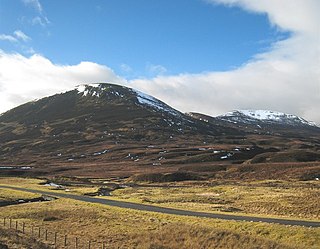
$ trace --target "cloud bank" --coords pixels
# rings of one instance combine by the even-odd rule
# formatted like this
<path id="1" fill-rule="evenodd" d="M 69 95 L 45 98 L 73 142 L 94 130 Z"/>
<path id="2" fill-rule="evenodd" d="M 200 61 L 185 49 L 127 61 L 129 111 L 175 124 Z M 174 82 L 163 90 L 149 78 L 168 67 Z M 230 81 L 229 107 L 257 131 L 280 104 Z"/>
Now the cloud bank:
<path id="1" fill-rule="evenodd" d="M 320 113 L 318 109 L 320 105 L 320 26 L 320 1 L 313 0 L 206 0 L 211 4 L 221 4 L 232 7 L 236 6 L 255 13 L 263 13 L 267 15 L 271 24 L 281 30 L 291 32 L 290 37 L 285 40 L 274 43 L 268 51 L 257 55 L 242 66 L 234 70 L 222 72 L 208 72 L 196 74 L 186 74 L 167 76 L 162 75 L 165 69 L 157 68 L 152 68 L 158 72 L 158 76 L 150 79 L 136 79 L 128 81 L 117 75 L 109 67 L 90 62 L 82 62 L 77 65 L 56 65 L 42 55 L 35 55 L 28 57 L 17 54 L 10 54 L 0 51 L 0 113 L 24 102 L 69 89 L 80 83 L 91 82 L 115 82 L 139 89 L 161 99 L 179 110 L 200 112 L 215 116 L 234 109 L 268 109 L 290 113 L 302 116 L 320 124 Z M 31 4 L 37 4 L 38 1 L 25 1 Z"/>
<path id="2" fill-rule="evenodd" d="M 109 68 L 105 66 L 90 62 L 82 62 L 77 65 L 56 65 L 46 58 L 40 55 L 35 54 L 30 57 L 25 57 L 19 54 L 8 54 L 0 50 L 0 113 L 10 109 L 25 102 L 71 89 L 77 85 L 88 82 L 113 82 L 124 83 L 124 80 L 118 76 Z"/>
<path id="3" fill-rule="evenodd" d="M 161 76 L 151 79 L 139 79 L 131 81 L 131 85 L 156 96 L 182 111 L 193 111 L 206 113 L 214 116 L 235 109 L 269 109 L 296 114 L 320 123 L 320 114 L 318 110 L 320 106 L 320 17 L 320 2 L 316 0 L 232 0 L 209 0 L 213 4 L 222 4 L 241 7 L 249 11 L 267 14 L 271 24 L 282 30 L 292 32 L 288 39 L 274 43 L 268 52 L 262 53 L 257 55 L 241 67 L 231 71 L 223 72 L 211 72 L 199 74 L 187 74 L 165 77 Z"/>

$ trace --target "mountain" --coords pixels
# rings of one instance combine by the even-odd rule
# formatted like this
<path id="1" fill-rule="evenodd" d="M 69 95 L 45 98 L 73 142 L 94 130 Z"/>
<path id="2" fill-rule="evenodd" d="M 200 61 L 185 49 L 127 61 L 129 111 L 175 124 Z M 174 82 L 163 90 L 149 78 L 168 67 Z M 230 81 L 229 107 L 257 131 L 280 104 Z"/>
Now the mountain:
<path id="1" fill-rule="evenodd" d="M 95 84 L 81 85 L 75 89 L 61 94 L 58 94 L 35 101 L 24 104 L 5 113 L 0 116 L 0 120 L 4 136 L 2 141 L 11 141 L 19 137 L 40 138 L 55 138 L 63 136 L 67 136 L 74 137 L 74 140 L 84 139 L 89 136 L 101 137 L 105 135 L 132 139 L 137 140 L 165 140 L 171 136 L 182 134 L 202 134 L 215 136 L 227 133 L 230 134 L 240 133 L 235 130 L 211 124 L 205 124 L 186 115 L 176 110 L 159 100 L 151 96 L 127 87 L 112 84 L 100 83 Z"/>
<path id="2" fill-rule="evenodd" d="M 212 117 L 201 114 L 184 114 L 151 96 L 130 88 L 113 84 L 99 83 L 79 86 L 75 89 L 24 104 L 6 112 L 0 116 L 0 174 L 24 175 L 89 176 L 94 177 L 127 176 L 143 172 L 174 172 L 178 170 L 203 169 L 210 170 L 205 175 L 212 175 L 216 168 L 227 170 L 226 165 L 234 165 L 273 162 L 281 162 L 320 161 L 320 129 L 295 116 L 268 112 L 250 112 L 240 111 L 218 117 Z"/>
<path id="3" fill-rule="evenodd" d="M 250 124 L 257 123 L 262 122 L 260 123 L 271 124 L 288 125 L 292 126 L 317 127 L 315 123 L 309 122 L 302 118 L 291 114 L 287 114 L 268 110 L 236 110 L 217 117 L 218 119 L 227 121 L 229 122 Z"/>
<path id="4" fill-rule="evenodd" d="M 246 133 L 246 140 L 251 142 L 260 148 L 264 148 L 264 151 L 259 152 L 251 158 L 243 162 L 243 164 L 269 163 L 294 163 L 301 162 L 320 161 L 320 129 L 314 122 L 309 122 L 302 118 L 294 115 L 265 110 L 236 110 L 220 116 L 214 117 L 198 113 L 189 113 L 188 115 L 203 122 L 232 128 Z M 313 169 L 318 176 L 320 173 L 319 169 Z"/>
<path id="5" fill-rule="evenodd" d="M 202 143 L 206 140 L 214 140 L 216 136 L 227 135 L 238 135 L 242 133 L 234 129 L 212 124 L 204 123 L 180 112 L 151 96 L 127 87 L 111 84 L 100 83 L 96 84 L 82 85 L 73 90 L 24 104 L 0 115 L 0 148 L 1 164 L 52 164 L 57 162 L 61 163 L 67 161 L 105 161 L 104 155 L 109 148 L 122 147 L 127 148 L 131 146 L 146 147 L 153 144 L 162 144 L 167 143 L 174 144 L 181 140 L 184 144 L 188 144 L 188 138 L 192 137 L 192 144 Z"/>
<path id="6" fill-rule="evenodd" d="M 295 115 L 279 112 L 267 110 L 236 110 L 216 117 L 212 117 L 207 115 L 196 113 L 189 113 L 189 115 L 200 120 L 207 120 L 209 123 L 237 129 L 247 133 L 280 135 L 288 137 L 300 137 L 316 135 L 320 134 L 320 127 L 313 122 L 308 121 L 302 118 Z"/>

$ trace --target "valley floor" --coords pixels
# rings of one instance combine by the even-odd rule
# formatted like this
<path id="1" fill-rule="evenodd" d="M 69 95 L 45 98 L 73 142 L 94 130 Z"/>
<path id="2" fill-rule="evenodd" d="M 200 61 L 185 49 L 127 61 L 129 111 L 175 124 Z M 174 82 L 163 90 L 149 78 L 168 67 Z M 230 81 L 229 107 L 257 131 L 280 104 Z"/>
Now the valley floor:
<path id="1" fill-rule="evenodd" d="M 258 222 L 228 221 L 213 219 L 179 216 L 132 210 L 60 198 L 49 202 L 27 203 L 11 206 L 1 207 L 0 218 L 12 218 L 20 224 L 24 223 L 35 227 L 40 226 L 51 231 L 57 232 L 59 236 L 68 235 L 71 239 L 76 237 L 80 238 L 79 243 L 86 243 L 92 241 L 92 248 L 102 248 L 98 242 L 102 241 L 106 243 L 107 248 L 269 248 L 320 248 L 320 228 L 314 228 L 262 223 Z M 320 184 L 316 182 L 304 182 L 256 181 L 244 183 L 217 182 L 215 184 L 189 182 L 169 187 L 156 186 L 130 187 L 113 191 L 111 197 L 103 197 L 170 207 L 200 211 L 220 211 L 236 213 L 256 214 L 267 217 L 272 216 L 311 219 L 319 221 L 319 206 L 315 198 L 319 193 Z M 53 187 L 39 185 L 43 180 L 15 178 L 0 178 L 0 184 L 37 189 L 48 190 Z M 38 195 L 24 192 L 0 188 L 0 201 L 32 198 Z M 68 186 L 67 191 L 79 195 L 97 192 L 98 187 L 93 185 Z M 0 244 L 8 243 L 8 236 L 12 235 L 12 229 L 0 227 L 7 233 L 1 233 Z M 26 243 L 24 239 L 19 239 L 17 243 Z M 61 241 L 60 248 L 73 248 L 63 246 Z M 51 191 L 62 192 L 66 190 L 56 190 Z M 42 237 L 39 242 L 45 242 Z M 224 208 L 217 208 L 220 204 Z"/>

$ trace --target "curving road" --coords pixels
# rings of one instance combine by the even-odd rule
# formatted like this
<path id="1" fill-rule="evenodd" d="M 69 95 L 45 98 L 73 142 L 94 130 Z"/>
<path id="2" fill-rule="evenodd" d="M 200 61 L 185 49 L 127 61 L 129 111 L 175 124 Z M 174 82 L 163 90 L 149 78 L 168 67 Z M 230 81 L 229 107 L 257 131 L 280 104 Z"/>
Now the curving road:
<path id="1" fill-rule="evenodd" d="M 297 220 L 282 219 L 274 218 L 267 218 L 250 216 L 232 215 L 226 214 L 210 213 L 191 211 L 168 208 L 149 205 L 119 201 L 107 199 L 103 199 L 84 196 L 75 195 L 63 193 L 56 193 L 45 191 L 30 189 L 8 186 L 0 186 L 0 188 L 3 188 L 16 190 L 34 193 L 56 197 L 65 198 L 86 202 L 91 203 L 95 203 L 118 207 L 122 208 L 126 208 L 143 211 L 147 211 L 160 213 L 167 214 L 187 216 L 219 219 L 228 220 L 255 222 L 275 223 L 277 224 L 297 226 L 316 227 L 320 227 L 320 222 L 313 221 Z"/>

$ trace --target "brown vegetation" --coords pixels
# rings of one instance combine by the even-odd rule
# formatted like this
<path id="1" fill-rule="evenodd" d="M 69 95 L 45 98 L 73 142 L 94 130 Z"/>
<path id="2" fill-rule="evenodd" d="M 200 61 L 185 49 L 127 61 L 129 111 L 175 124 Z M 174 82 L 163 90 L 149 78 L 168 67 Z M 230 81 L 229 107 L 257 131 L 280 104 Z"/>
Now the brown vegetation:
<path id="1" fill-rule="evenodd" d="M 198 248 L 207 249 L 211 248 L 222 249 L 248 249 L 252 248 L 267 249 L 288 249 L 292 247 L 277 243 L 267 240 L 239 234 L 227 231 L 219 230 L 212 230 L 195 226 L 187 226 L 183 224 L 170 224 L 169 226 L 163 227 L 156 231 L 153 231 L 143 236 L 136 235 L 131 238 L 133 242 L 133 248 L 150 249 L 183 249 Z"/>
<path id="2" fill-rule="evenodd" d="M 11 218 L 29 226 L 26 230 L 30 234 L 30 224 L 59 233 L 60 240 L 66 234 L 74 241 L 75 237 L 81 238 L 81 244 L 89 241 L 106 242 L 107 248 L 218 248 L 317 248 L 320 244 L 319 229 L 302 227 L 251 222 L 227 221 L 212 219 L 169 215 L 118 208 L 97 204 L 90 204 L 61 198 L 50 202 L 30 203 L 1 208 L 0 218 Z M 259 215 L 264 216 L 273 215 L 317 219 L 320 215 L 317 200 L 319 193 L 319 185 L 317 181 L 312 182 L 256 181 L 228 181 L 197 181 L 177 182 L 173 185 L 166 183 L 148 186 L 144 185 L 115 190 L 111 198 L 118 198 L 134 202 L 138 201 L 161 206 L 209 212 L 216 211 L 233 212 Z M 41 180 L 12 178 L 0 178 L 2 184 L 39 189 L 46 189 L 50 188 L 39 184 L 45 182 Z M 68 183 L 69 192 L 76 194 L 82 194 L 91 193 L 96 187 L 90 187 L 90 179 L 85 179 L 81 182 L 79 178 L 72 178 Z M 25 192 L 0 189 L 0 195 L 4 199 L 24 198 Z M 55 180 L 68 180 L 66 177 Z M 100 179 L 95 179 L 96 184 Z"/>
<path id="3" fill-rule="evenodd" d="M 175 172 L 171 173 L 162 174 L 164 173 L 158 173 L 142 174 L 131 177 L 132 180 L 138 182 L 159 182 L 157 183 L 166 182 L 176 182 L 192 180 L 201 180 L 202 178 L 197 174 L 189 172 Z"/>
<path id="4" fill-rule="evenodd" d="M 0 249 L 31 249 L 29 248 L 36 249 L 47 249 L 52 248 L 47 245 L 31 237 L 16 231 L 2 228 L 0 228 Z"/>

